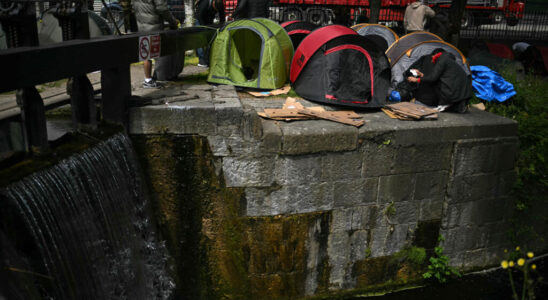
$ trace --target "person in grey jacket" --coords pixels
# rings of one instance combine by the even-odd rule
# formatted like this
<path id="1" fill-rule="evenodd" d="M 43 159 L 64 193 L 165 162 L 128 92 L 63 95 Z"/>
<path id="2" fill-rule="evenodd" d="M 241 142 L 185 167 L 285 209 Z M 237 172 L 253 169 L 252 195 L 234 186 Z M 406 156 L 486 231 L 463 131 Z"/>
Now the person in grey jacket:
<path id="1" fill-rule="evenodd" d="M 424 31 L 424 25 L 426 17 L 431 18 L 435 16 L 435 12 L 428 6 L 423 4 L 418 0 L 408 5 L 405 11 L 404 18 L 404 27 L 407 33 L 418 31 Z"/>
<path id="2" fill-rule="evenodd" d="M 176 29 L 180 22 L 172 15 L 168 8 L 166 0 L 133 0 L 132 3 L 137 23 L 138 32 L 159 31 L 164 29 L 164 22 L 168 22 L 171 29 Z M 144 60 L 144 68 L 145 78 L 143 83 L 143 87 L 148 88 L 157 88 L 161 86 L 152 78 L 152 60 Z"/>

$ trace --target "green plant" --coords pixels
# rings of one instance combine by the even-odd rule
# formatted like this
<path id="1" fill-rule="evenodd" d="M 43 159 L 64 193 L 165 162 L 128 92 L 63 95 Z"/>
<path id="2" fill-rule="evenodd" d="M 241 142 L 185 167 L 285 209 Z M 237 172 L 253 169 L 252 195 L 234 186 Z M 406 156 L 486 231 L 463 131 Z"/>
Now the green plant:
<path id="1" fill-rule="evenodd" d="M 389 216 L 394 216 L 396 214 L 396 210 L 395 205 L 393 201 L 391 201 L 386 208 L 385 211 L 384 210 L 386 216 L 391 217 Z"/>
<path id="2" fill-rule="evenodd" d="M 530 240 L 545 237 L 536 233 L 532 223 L 546 223 L 548 219 L 543 209 L 548 203 L 546 195 L 548 191 L 548 108 L 548 92 L 548 81 L 541 78 L 529 75 L 524 79 L 517 80 L 514 70 L 506 69 L 501 71 L 501 75 L 508 81 L 513 84 L 516 92 L 515 96 L 503 103 L 491 102 L 485 103 L 487 111 L 518 121 L 519 152 L 516 164 L 517 178 L 514 185 L 515 213 L 512 219 L 512 225 L 510 233 L 511 242 L 515 244 L 522 244 Z"/>
<path id="3" fill-rule="evenodd" d="M 435 255 L 429 258 L 430 263 L 428 266 L 428 271 L 422 275 L 426 279 L 431 279 L 435 278 L 439 283 L 444 283 L 450 278 L 454 276 L 460 277 L 461 276 L 460 272 L 453 267 L 449 266 L 449 258 L 443 254 L 444 250 L 440 245 L 434 248 Z M 438 244 L 445 240 L 444 239 L 441 233 L 438 237 Z"/>
<path id="4" fill-rule="evenodd" d="M 413 246 L 411 247 L 407 247 L 398 252 L 394 254 L 394 258 L 399 262 L 403 262 L 405 261 L 413 264 L 416 266 L 422 266 L 426 259 L 426 252 L 425 248 Z"/>
<path id="5" fill-rule="evenodd" d="M 527 252 L 526 256 L 522 255 L 520 247 L 516 247 L 516 251 L 510 254 L 508 260 L 503 260 L 501 263 L 501 267 L 508 270 L 508 274 L 512 292 L 512 299 L 517 300 L 535 299 L 534 287 L 539 282 L 529 274 L 532 272 L 535 272 L 537 267 L 532 263 L 534 255 L 533 252 Z M 523 278 L 521 294 L 521 297 L 518 296 L 518 292 L 516 290 L 516 282 L 515 282 L 512 274 L 514 270 L 522 273 Z M 508 252 L 506 249 L 505 251 L 507 254 Z"/>
<path id="6" fill-rule="evenodd" d="M 371 247 L 367 247 L 365 251 L 365 257 L 367 258 L 371 257 L 372 252 Z"/>
<path id="7" fill-rule="evenodd" d="M 408 250 L 407 257 L 408 261 L 409 261 L 417 265 L 422 265 L 426 259 L 426 252 L 425 248 L 419 247 L 412 247 Z"/>

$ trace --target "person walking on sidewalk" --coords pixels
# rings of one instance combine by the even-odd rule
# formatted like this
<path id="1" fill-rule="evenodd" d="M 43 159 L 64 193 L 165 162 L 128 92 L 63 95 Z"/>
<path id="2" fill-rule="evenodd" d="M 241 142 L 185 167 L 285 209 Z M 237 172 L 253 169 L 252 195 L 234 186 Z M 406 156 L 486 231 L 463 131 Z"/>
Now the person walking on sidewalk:
<path id="1" fill-rule="evenodd" d="M 423 4 L 418 0 L 408 5 L 405 11 L 404 18 L 404 27 L 407 33 L 418 31 L 424 31 L 424 25 L 426 17 L 431 18 L 435 16 L 435 12 L 428 6 Z"/>
<path id="2" fill-rule="evenodd" d="M 164 21 L 168 22 L 171 29 L 177 29 L 179 22 L 171 13 L 168 8 L 166 0 L 133 0 L 132 3 L 136 18 L 139 33 L 140 32 L 159 31 L 164 29 Z M 145 78 L 143 82 L 143 88 L 158 88 L 162 86 L 152 78 L 152 60 L 145 60 L 143 64 Z"/>

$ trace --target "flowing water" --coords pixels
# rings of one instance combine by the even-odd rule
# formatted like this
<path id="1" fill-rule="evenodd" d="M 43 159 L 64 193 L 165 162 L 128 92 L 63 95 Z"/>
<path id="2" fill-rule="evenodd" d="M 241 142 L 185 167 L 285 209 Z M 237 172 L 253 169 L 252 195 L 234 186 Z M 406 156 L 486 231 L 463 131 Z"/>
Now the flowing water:
<path id="1" fill-rule="evenodd" d="M 174 283 L 169 275 L 167 251 L 164 244 L 159 242 L 152 225 L 138 165 L 129 139 L 126 135 L 119 134 L 82 153 L 64 160 L 53 167 L 33 174 L 0 190 L 0 268 L 0 277 L 0 298 L 17 299 L 170 299 L 174 290 Z"/>

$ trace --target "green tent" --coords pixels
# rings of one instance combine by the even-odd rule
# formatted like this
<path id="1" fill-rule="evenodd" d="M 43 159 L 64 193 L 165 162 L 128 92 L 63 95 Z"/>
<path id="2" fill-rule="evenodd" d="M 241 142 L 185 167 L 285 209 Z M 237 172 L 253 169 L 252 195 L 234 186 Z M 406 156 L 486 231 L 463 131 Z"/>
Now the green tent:
<path id="1" fill-rule="evenodd" d="M 289 68 L 294 51 L 291 40 L 285 30 L 278 24 L 272 20 L 261 18 L 233 21 L 219 30 L 211 46 L 210 59 L 210 71 L 207 82 L 263 89 L 274 89 L 282 87 L 288 81 Z"/>

